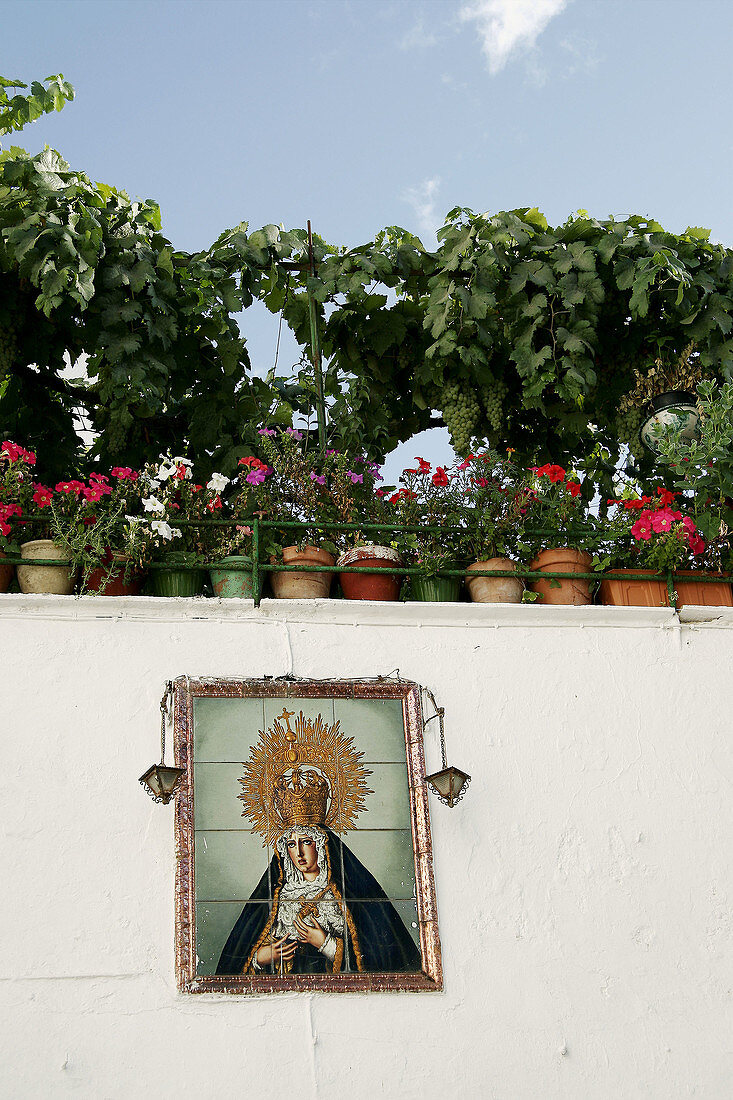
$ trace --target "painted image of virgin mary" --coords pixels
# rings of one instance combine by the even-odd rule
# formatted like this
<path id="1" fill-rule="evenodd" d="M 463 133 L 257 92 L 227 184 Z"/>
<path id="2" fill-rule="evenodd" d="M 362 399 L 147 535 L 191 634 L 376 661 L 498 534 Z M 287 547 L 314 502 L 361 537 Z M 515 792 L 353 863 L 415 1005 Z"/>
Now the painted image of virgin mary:
<path id="1" fill-rule="evenodd" d="M 348 742 L 338 743 L 338 730 L 307 722 L 300 713 L 293 733 L 285 710 L 280 725 L 263 735 L 262 754 L 269 753 L 267 771 L 260 770 L 255 752 L 244 780 L 246 813 L 261 830 L 277 822 L 277 830 L 268 835 L 274 854 L 225 943 L 216 971 L 217 975 L 296 974 L 333 974 L 345 972 L 415 972 L 421 969 L 421 954 L 392 902 L 369 871 L 328 824 L 344 827 L 363 806 L 366 772 Z M 333 787 L 345 791 L 350 783 L 352 789 L 335 804 L 331 794 Z M 321 757 L 313 766 L 304 766 L 303 757 Z M 284 753 L 270 742 L 285 741 Z M 331 739 L 321 737 L 321 752 L 314 745 L 325 732 Z M 281 772 L 269 785 L 262 776 L 272 776 Z M 331 759 L 323 749 L 324 740 L 331 751 Z"/>

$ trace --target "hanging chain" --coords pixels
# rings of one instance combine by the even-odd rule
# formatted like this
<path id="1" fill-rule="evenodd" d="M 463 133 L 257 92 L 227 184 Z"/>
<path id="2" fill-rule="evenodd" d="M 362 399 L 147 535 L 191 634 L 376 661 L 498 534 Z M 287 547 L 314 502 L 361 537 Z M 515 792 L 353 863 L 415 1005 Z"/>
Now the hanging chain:
<path id="1" fill-rule="evenodd" d="M 171 681 L 167 681 L 165 691 L 160 703 L 161 719 L 161 764 L 164 764 L 165 752 L 165 744 L 166 722 L 170 720 L 170 704 L 172 699 L 173 689 Z"/>
<path id="2" fill-rule="evenodd" d="M 437 717 L 439 722 L 441 755 L 443 769 L 447 768 L 447 760 L 445 739 L 444 726 L 444 717 L 445 709 L 438 706 L 432 691 L 426 687 L 423 689 L 429 698 L 435 712 L 424 724 L 425 726 Z"/>

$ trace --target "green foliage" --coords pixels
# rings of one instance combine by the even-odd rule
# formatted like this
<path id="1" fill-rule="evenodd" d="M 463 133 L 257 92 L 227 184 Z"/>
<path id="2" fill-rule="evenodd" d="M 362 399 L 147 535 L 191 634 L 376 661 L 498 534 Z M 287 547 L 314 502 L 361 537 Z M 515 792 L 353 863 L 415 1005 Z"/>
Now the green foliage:
<path id="1" fill-rule="evenodd" d="M 25 83 L 0 77 L 0 137 L 20 130 L 46 113 L 62 110 L 66 103 L 74 99 L 74 88 L 65 81 L 62 74 L 48 76 L 43 82 L 33 81 L 28 96 L 19 92 L 14 95 L 9 94 L 8 89 L 24 89 L 28 87 Z"/>
<path id="2" fill-rule="evenodd" d="M 315 303 L 323 360 L 331 446 L 380 459 L 400 442 L 431 426 L 447 424 L 456 450 L 465 455 L 476 442 L 515 449 L 518 463 L 557 461 L 592 476 L 607 497 L 618 458 L 629 445 L 641 474 L 648 473 L 650 460 L 637 445 L 639 411 L 621 403 L 635 385 L 635 373 L 659 359 L 672 363 L 692 341 L 702 374 L 718 382 L 733 377 L 733 254 L 696 227 L 676 236 L 642 216 L 599 221 L 582 212 L 553 228 L 535 207 L 482 215 L 457 206 L 449 212 L 433 253 L 403 228 L 390 226 L 356 249 L 336 248 L 315 236 L 312 273 L 306 231 L 268 226 L 250 233 L 245 222 L 223 233 L 210 248 L 194 254 L 177 251 L 162 234 L 158 206 L 89 180 L 49 148 L 34 156 L 13 148 L 0 161 L 0 433 L 42 448 L 51 468 L 83 467 L 92 459 L 138 467 L 165 448 L 188 452 L 205 474 L 215 468 L 231 475 L 263 422 L 283 427 L 304 416 L 314 423 L 315 383 L 310 357 L 311 332 L 309 300 Z M 257 299 L 284 317 L 304 352 L 293 378 L 254 378 L 237 317 Z M 0 122 L 7 133 L 74 97 L 60 76 L 12 97 L 13 80 L 1 84 Z M 86 355 L 86 375 L 71 380 L 64 365 Z M 95 440 L 89 453 L 74 430 L 84 426 Z"/>

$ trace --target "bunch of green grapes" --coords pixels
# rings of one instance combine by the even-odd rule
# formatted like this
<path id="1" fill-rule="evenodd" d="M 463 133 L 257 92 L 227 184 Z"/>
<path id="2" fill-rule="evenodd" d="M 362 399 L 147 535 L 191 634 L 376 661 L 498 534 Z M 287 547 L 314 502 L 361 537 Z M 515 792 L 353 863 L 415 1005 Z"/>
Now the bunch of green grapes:
<path id="1" fill-rule="evenodd" d="M 503 401 L 508 392 L 506 384 L 500 381 L 492 380 L 481 392 L 481 399 L 486 412 L 488 422 L 494 433 L 500 432 L 504 420 Z"/>
<path id="2" fill-rule="evenodd" d="M 16 357 L 18 345 L 18 325 L 12 320 L 0 321 L 0 380 L 9 374 Z"/>
<path id="3" fill-rule="evenodd" d="M 449 431 L 452 445 L 457 454 L 465 455 L 469 452 L 472 438 L 476 436 L 481 416 L 481 409 L 473 386 L 469 383 L 461 381 L 459 382 L 446 382 L 443 387 L 442 396 L 442 406 L 443 416 Z"/>
<path id="4" fill-rule="evenodd" d="M 620 443 L 626 444 L 633 458 L 643 454 L 643 448 L 639 436 L 639 432 L 643 419 L 642 411 L 635 407 L 629 407 L 617 412 L 615 422 L 617 437 Z"/>

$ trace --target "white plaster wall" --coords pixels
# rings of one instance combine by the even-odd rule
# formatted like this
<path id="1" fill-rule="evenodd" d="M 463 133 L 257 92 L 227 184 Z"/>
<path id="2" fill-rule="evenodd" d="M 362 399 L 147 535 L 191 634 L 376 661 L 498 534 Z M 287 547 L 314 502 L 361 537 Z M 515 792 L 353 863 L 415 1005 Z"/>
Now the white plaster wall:
<path id="1" fill-rule="evenodd" d="M 731 768 L 733 613 L 628 609 L 265 603 L 259 612 L 239 601 L 65 598 L 0 595 L 2 886 L 0 1095 L 10 1097 L 252 1096 L 265 1098 L 424 1097 L 569 1098 L 727 1098 L 733 1094 Z M 428 684 L 446 708 L 449 757 L 474 776 L 468 795 L 453 811 L 432 800 L 432 826 L 445 981 L 441 995 L 287 995 L 233 998 L 178 995 L 173 970 L 174 814 L 146 798 L 136 778 L 156 757 L 160 698 L 165 680 L 179 675 L 349 677 L 386 673 L 398 666 L 403 677 Z M 429 726 L 427 766 L 440 766 L 435 729 Z"/>

